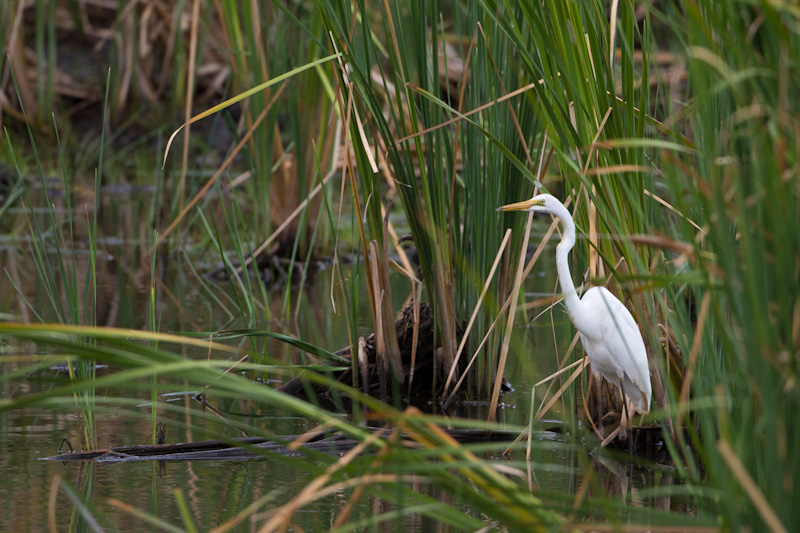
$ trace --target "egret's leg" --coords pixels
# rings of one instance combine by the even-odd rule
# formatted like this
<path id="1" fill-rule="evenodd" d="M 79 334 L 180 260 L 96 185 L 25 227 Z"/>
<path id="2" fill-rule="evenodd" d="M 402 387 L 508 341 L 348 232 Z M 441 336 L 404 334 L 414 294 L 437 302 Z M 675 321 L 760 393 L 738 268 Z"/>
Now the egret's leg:
<path id="1" fill-rule="evenodd" d="M 621 395 L 622 397 L 623 409 L 625 420 L 624 422 L 627 435 L 629 452 L 630 457 L 632 463 L 632 421 L 628 412 L 627 405 L 627 398 L 622 388 L 620 388 Z"/>
<path id="2" fill-rule="evenodd" d="M 603 419 L 602 406 L 603 394 L 602 390 L 603 380 L 599 376 L 595 376 L 596 390 L 596 425 L 601 434 L 601 440 L 606 436 L 603 433 Z"/>

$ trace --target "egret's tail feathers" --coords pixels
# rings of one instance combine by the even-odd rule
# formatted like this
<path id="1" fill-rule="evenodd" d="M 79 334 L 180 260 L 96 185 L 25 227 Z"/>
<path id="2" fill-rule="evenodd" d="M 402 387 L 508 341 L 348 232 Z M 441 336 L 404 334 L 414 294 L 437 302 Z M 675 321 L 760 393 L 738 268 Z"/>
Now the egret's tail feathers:
<path id="1" fill-rule="evenodd" d="M 631 380 L 626 374 L 623 381 L 623 389 L 626 395 L 630 398 L 635 410 L 641 414 L 645 414 L 649 413 L 650 403 L 650 390 L 642 390 L 642 388 Z"/>

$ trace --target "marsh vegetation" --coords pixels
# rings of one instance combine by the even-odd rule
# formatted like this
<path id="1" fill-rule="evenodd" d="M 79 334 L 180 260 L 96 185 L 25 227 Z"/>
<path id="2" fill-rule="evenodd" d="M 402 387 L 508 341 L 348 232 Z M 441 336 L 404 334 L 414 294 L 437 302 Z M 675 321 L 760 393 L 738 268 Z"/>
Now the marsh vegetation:
<path id="1" fill-rule="evenodd" d="M 14 0 L 0 4 L 0 112 L 5 126 L 0 151 L 0 224 L 3 234 L 0 431 L 3 500 L 12 509 L 0 529 L 122 529 L 145 526 L 170 530 L 347 530 L 384 527 L 409 530 L 668 528 L 793 531 L 800 527 L 798 430 L 800 346 L 800 124 L 797 104 L 800 12 L 789 3 L 524 1 L 386 2 L 323 0 L 297 2 Z M 542 191 L 558 196 L 572 213 L 580 236 L 569 261 L 578 286 L 604 285 L 632 310 L 647 346 L 653 390 L 650 414 L 636 420 L 637 456 L 601 445 L 591 416 L 599 409 L 612 429 L 622 407 L 614 390 L 590 377 L 579 340 L 565 313 L 552 260 L 557 224 L 494 210 Z M 316 439 L 322 431 L 351 443 L 332 454 L 310 446 L 282 454 L 237 442 L 262 458 L 248 461 L 60 465 L 36 460 L 60 451 L 251 437 Z M 525 441 L 456 442 L 455 429 L 524 435 Z"/>

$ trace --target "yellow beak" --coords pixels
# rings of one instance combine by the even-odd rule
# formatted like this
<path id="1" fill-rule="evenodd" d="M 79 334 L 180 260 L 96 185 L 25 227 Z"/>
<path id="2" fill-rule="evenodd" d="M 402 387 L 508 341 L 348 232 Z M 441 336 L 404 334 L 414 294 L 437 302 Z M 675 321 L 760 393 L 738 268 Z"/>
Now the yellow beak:
<path id="1" fill-rule="evenodd" d="M 540 202 L 535 202 L 532 198 L 521 202 L 505 205 L 498 208 L 497 207 L 497 211 L 525 211 L 530 210 L 533 206 L 538 204 Z"/>

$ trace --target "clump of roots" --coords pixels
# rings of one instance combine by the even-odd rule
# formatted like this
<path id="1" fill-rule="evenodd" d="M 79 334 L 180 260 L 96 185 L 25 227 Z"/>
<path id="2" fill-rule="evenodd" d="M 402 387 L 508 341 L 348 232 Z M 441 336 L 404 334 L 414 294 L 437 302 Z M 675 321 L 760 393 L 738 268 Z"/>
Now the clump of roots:
<path id="1" fill-rule="evenodd" d="M 416 354 L 413 353 L 415 320 L 412 306 L 405 307 L 394 324 L 402 361 L 403 381 L 391 378 L 394 386 L 405 404 L 428 410 L 440 394 L 449 370 L 445 365 L 435 338 L 435 323 L 430 307 L 421 303 L 417 331 Z M 354 386 L 372 396 L 381 398 L 380 388 L 381 374 L 386 368 L 380 363 L 374 333 L 360 339 L 356 356 L 358 370 L 354 376 L 353 367 L 346 370 L 330 373 L 332 378 L 339 382 Z M 328 386 L 310 382 L 303 373 L 279 387 L 280 391 L 314 402 L 325 408 L 333 410 L 349 410 L 351 406 L 350 398 Z M 353 354 L 349 345 L 335 353 L 352 360 Z M 463 372 L 466 363 L 462 363 L 458 372 Z M 381 399 L 391 400 L 394 394 L 390 393 L 390 397 Z"/>

